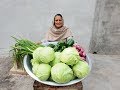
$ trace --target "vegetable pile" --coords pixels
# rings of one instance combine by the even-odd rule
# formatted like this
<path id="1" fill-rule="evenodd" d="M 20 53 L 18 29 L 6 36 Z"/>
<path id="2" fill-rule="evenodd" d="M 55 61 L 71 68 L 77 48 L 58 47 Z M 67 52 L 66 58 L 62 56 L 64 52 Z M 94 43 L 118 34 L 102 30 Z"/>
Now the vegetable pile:
<path id="1" fill-rule="evenodd" d="M 69 39 L 66 41 L 59 41 L 56 45 L 52 44 L 47 45 L 49 46 L 44 46 L 40 44 L 39 45 L 33 42 L 26 39 L 18 39 L 14 37 L 12 38 L 14 38 L 16 42 L 14 46 L 12 48 L 13 52 L 13 56 L 18 60 L 20 60 L 16 62 L 23 62 L 23 59 L 25 55 L 31 55 L 32 57 L 31 62 L 30 60 L 32 67 L 32 71 L 36 77 L 43 81 L 49 80 L 47 81 L 52 81 L 58 83 L 66 83 L 78 78 L 80 79 L 86 77 L 90 71 L 90 69 L 88 63 L 85 61 L 86 57 L 84 50 L 78 45 L 76 44 L 75 43 L 73 39 Z"/>
<path id="2" fill-rule="evenodd" d="M 84 60 L 82 60 L 79 54 L 79 53 L 75 47 L 72 47 L 75 45 L 73 45 L 74 43 L 69 44 L 66 42 L 62 42 L 61 44 L 61 41 L 56 44 L 58 45 L 55 45 L 51 44 L 45 47 L 39 47 L 35 50 L 33 52 L 33 59 L 31 61 L 32 67 L 33 65 L 32 69 L 33 73 L 41 80 L 44 81 L 48 80 L 49 81 L 53 81 L 57 83 L 66 83 L 71 81 L 72 80 L 79 78 L 79 79 L 83 78 L 88 75 L 89 71 L 90 71 L 88 63 Z M 59 44 L 59 47 L 65 47 L 63 46 L 67 47 L 63 49 L 61 48 L 56 49 L 56 48 Z"/>

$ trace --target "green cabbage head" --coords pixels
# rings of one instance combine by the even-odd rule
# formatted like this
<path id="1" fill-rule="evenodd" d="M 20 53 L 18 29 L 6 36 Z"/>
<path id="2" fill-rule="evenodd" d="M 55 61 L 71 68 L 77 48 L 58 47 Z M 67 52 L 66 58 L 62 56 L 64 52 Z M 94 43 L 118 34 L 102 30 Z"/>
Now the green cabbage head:
<path id="1" fill-rule="evenodd" d="M 39 47 L 33 51 L 33 59 L 37 62 L 41 62 L 40 59 L 40 55 L 39 55 L 41 51 L 43 48 L 44 47 Z M 33 62 L 35 61 L 30 61 Z"/>
<path id="2" fill-rule="evenodd" d="M 65 49 L 64 49 L 61 54 L 60 60 L 64 63 L 66 63 L 68 65 L 73 65 L 77 63 L 79 63 L 77 62 L 81 59 L 80 58 L 78 51 L 73 47 L 69 47 Z"/>
<path id="3" fill-rule="evenodd" d="M 39 64 L 38 63 L 34 63 L 32 67 L 32 71 L 36 76 L 36 73 L 38 69 Z"/>
<path id="4" fill-rule="evenodd" d="M 31 59 L 31 63 L 33 67 L 34 64 L 40 64 L 40 61 L 37 59 Z"/>
<path id="5" fill-rule="evenodd" d="M 44 81 L 48 79 L 50 77 L 51 67 L 49 64 L 42 64 L 44 63 L 40 64 L 37 66 L 37 70 L 34 71 L 36 71 L 35 74 L 40 80 Z M 34 67 L 34 66 L 33 65 L 33 67 Z"/>
<path id="6" fill-rule="evenodd" d="M 55 59 L 49 63 L 51 64 L 49 65 L 53 66 L 58 63 L 60 62 L 60 57 L 61 53 L 59 52 L 55 52 Z"/>
<path id="7" fill-rule="evenodd" d="M 90 70 L 88 63 L 85 61 L 80 60 L 76 65 L 74 65 L 72 69 L 73 69 L 74 75 L 78 77 L 79 78 L 83 78 L 88 75 L 88 74 Z"/>
<path id="8" fill-rule="evenodd" d="M 41 61 L 39 62 L 48 63 L 53 60 L 54 60 L 55 57 L 53 48 L 49 47 L 40 47 L 36 49 L 33 53 L 33 59 L 37 59 Z"/>
<path id="9" fill-rule="evenodd" d="M 73 71 L 72 70 L 69 66 L 64 63 L 58 63 L 54 65 L 51 69 L 51 74 L 53 81 L 57 82 L 58 83 L 66 83 L 72 80 L 73 78 Z"/>

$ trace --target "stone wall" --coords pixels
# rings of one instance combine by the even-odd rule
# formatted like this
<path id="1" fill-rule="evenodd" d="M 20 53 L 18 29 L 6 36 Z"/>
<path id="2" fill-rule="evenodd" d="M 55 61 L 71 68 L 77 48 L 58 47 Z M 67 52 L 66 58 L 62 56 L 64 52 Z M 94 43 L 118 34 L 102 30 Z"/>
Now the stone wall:
<path id="1" fill-rule="evenodd" d="M 90 51 L 91 53 L 104 54 L 118 54 L 119 56 L 120 52 L 120 0 L 97 0 L 96 8 L 95 13 L 93 28 L 92 35 L 90 43 Z"/>

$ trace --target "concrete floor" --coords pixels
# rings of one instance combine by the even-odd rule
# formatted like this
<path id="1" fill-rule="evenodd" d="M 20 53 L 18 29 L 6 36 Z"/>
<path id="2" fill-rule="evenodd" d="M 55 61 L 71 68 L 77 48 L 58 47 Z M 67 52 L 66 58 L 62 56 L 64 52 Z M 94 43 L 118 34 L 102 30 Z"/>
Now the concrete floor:
<path id="1" fill-rule="evenodd" d="M 17 75 L 10 75 L 5 78 L 1 83 L 0 81 L 0 90 L 33 90 L 33 83 L 34 81 L 30 76 L 26 75 L 21 75 L 17 74 L 19 75 L 15 74 Z"/>
<path id="2" fill-rule="evenodd" d="M 119 86 L 120 76 L 120 55 L 94 55 L 92 54 L 90 55 L 93 61 L 92 60 L 93 64 L 93 65 L 91 73 L 84 81 L 83 79 L 84 86 L 84 90 L 120 90 L 120 84 Z"/>
<path id="3" fill-rule="evenodd" d="M 97 55 L 89 54 L 89 55 L 92 60 L 92 70 L 88 77 L 83 80 L 83 85 L 84 89 L 82 90 L 119 90 L 120 86 L 119 84 L 120 78 L 120 55 Z M 0 83 L 0 90 L 33 90 L 33 84 L 34 80 L 28 75 L 8 75 L 7 77 L 3 79 Z M 1 71 L 0 74 L 2 73 Z"/>

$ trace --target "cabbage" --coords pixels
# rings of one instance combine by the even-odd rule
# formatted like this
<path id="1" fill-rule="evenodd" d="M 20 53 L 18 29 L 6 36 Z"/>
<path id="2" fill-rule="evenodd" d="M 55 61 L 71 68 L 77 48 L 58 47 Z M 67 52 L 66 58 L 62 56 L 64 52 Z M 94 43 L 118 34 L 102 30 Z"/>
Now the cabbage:
<path id="1" fill-rule="evenodd" d="M 54 57 L 54 52 L 53 48 L 49 47 L 40 47 L 36 49 L 33 53 L 33 59 L 37 59 L 41 61 L 39 62 L 48 63 L 53 60 L 54 60 L 55 55 Z"/>
<path id="2" fill-rule="evenodd" d="M 66 83 L 73 79 L 73 72 L 71 68 L 67 65 L 63 63 L 58 63 L 54 65 L 51 69 L 51 74 L 53 81 L 57 82 L 58 83 Z"/>
<path id="3" fill-rule="evenodd" d="M 32 70 L 35 75 L 38 69 L 39 64 L 35 63 L 36 64 L 33 64 Z"/>
<path id="4" fill-rule="evenodd" d="M 64 63 L 66 63 L 68 65 L 73 65 L 77 63 L 80 59 L 80 57 L 78 51 L 73 47 L 67 47 L 69 48 L 64 49 L 61 54 L 60 60 Z"/>
<path id="5" fill-rule="evenodd" d="M 45 80 L 46 80 L 50 77 L 51 67 L 49 64 L 42 64 L 44 63 L 40 64 L 41 65 L 37 66 L 37 69 L 35 73 L 35 74 L 39 79 L 44 81 Z M 33 65 L 33 67 L 34 67 L 34 66 Z"/>
<path id="6" fill-rule="evenodd" d="M 40 55 L 39 55 L 41 51 L 43 48 L 44 47 L 39 47 L 33 51 L 33 59 L 34 59 L 39 62 L 40 61 L 40 57 L 39 59 Z"/>
<path id="7" fill-rule="evenodd" d="M 81 60 L 75 65 L 74 65 L 72 69 L 73 69 L 74 75 L 78 77 L 79 78 L 83 78 L 88 75 L 89 71 L 90 71 L 88 63 L 85 61 L 81 61 Z"/>
<path id="8" fill-rule="evenodd" d="M 49 65 L 53 66 L 58 63 L 60 62 L 60 57 L 61 53 L 59 52 L 55 52 L 55 59 L 49 63 L 51 64 Z"/>
<path id="9" fill-rule="evenodd" d="M 33 67 L 34 64 L 40 64 L 40 61 L 37 59 L 31 59 L 31 63 Z"/>

